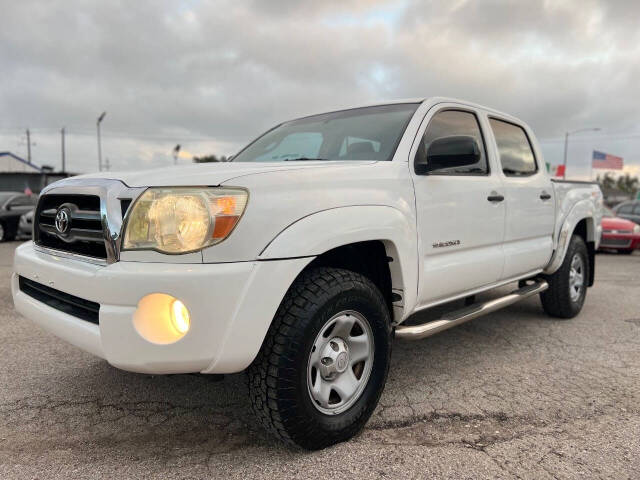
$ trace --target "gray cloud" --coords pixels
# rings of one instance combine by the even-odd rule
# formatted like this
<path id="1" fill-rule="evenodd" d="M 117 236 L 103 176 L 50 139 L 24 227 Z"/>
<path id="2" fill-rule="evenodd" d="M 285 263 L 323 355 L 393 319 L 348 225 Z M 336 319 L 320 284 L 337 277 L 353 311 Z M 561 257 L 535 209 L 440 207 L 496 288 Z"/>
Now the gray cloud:
<path id="1" fill-rule="evenodd" d="M 577 138 L 571 161 L 587 165 L 591 144 L 640 164 L 640 102 L 636 99 L 640 74 L 640 2 L 585 1 L 545 2 L 467 1 L 436 2 L 412 1 L 276 1 L 104 2 L 75 0 L 63 4 L 43 1 L 14 2 L 3 5 L 3 27 L 0 31 L 0 59 L 4 68 L 0 80 L 0 150 L 25 151 L 17 142 L 22 128 L 31 127 L 38 144 L 33 150 L 36 163 L 59 164 L 57 129 L 64 125 L 69 131 L 69 165 L 80 172 L 95 169 L 95 118 L 105 109 L 104 150 L 116 169 L 169 164 L 171 148 L 178 142 L 190 153 L 230 153 L 274 123 L 301 114 L 381 99 L 448 95 L 483 103 L 523 117 L 545 141 L 546 157 L 556 164 L 561 154 L 557 141 L 566 130 L 591 125 L 604 128 L 600 137 Z M 611 134 L 637 133 L 630 140 L 611 138 Z"/>

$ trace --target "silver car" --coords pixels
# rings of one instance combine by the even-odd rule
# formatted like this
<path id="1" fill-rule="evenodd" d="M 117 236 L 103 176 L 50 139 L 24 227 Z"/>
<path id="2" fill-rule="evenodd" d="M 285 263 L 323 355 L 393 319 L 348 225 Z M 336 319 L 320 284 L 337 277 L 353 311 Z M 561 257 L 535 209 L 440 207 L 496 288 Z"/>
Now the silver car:
<path id="1" fill-rule="evenodd" d="M 18 227 L 18 231 L 17 233 L 19 237 L 26 237 L 31 238 L 32 236 L 33 223 L 34 213 L 34 209 L 20 216 Z"/>

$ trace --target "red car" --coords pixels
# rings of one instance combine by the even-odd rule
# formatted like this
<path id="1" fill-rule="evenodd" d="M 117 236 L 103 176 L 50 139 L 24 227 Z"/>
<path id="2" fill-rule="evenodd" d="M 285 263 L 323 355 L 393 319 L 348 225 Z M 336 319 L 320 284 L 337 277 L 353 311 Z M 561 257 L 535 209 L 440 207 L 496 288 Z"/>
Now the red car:
<path id="1" fill-rule="evenodd" d="M 632 254 L 634 250 L 640 248 L 640 225 L 633 222 L 616 216 L 614 212 L 605 207 L 602 222 L 602 233 L 600 249 L 614 249 L 619 253 Z"/>

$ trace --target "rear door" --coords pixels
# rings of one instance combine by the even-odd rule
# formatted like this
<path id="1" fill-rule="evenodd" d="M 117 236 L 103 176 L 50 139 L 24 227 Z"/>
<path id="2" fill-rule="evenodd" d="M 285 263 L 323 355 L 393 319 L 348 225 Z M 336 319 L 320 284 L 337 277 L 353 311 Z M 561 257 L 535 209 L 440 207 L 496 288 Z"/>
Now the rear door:
<path id="1" fill-rule="evenodd" d="M 555 217 L 555 205 L 554 190 L 547 174 L 540 153 L 536 154 L 536 149 L 531 140 L 533 136 L 524 126 L 509 120 L 498 117 L 490 116 L 489 120 L 497 151 L 506 199 L 506 216 L 504 240 L 503 244 L 505 260 L 502 280 L 524 275 L 544 267 L 550 259 L 553 251 L 553 233 Z"/>
<path id="2" fill-rule="evenodd" d="M 414 183 L 419 240 L 418 244 L 421 272 L 418 291 L 419 306 L 437 302 L 496 282 L 501 276 L 503 264 L 502 242 L 504 233 L 505 211 L 504 193 L 500 177 L 492 166 L 487 153 L 484 130 L 487 126 L 476 109 L 456 104 L 440 104 L 429 111 L 423 121 L 411 153 L 410 162 Z M 471 136 L 476 140 L 481 152 L 481 160 L 472 166 L 459 167 L 423 174 L 416 173 L 415 160 L 426 152 L 433 141 L 446 136 Z"/>

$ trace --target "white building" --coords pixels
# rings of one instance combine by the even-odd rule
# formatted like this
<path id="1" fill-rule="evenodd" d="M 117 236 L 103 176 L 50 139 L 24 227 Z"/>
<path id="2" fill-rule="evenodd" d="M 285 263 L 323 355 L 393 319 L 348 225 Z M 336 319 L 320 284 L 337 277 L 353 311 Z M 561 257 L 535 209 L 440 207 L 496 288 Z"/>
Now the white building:
<path id="1" fill-rule="evenodd" d="M 10 152 L 6 151 L 0 153 L 0 173 L 41 173 L 41 168 Z"/>

